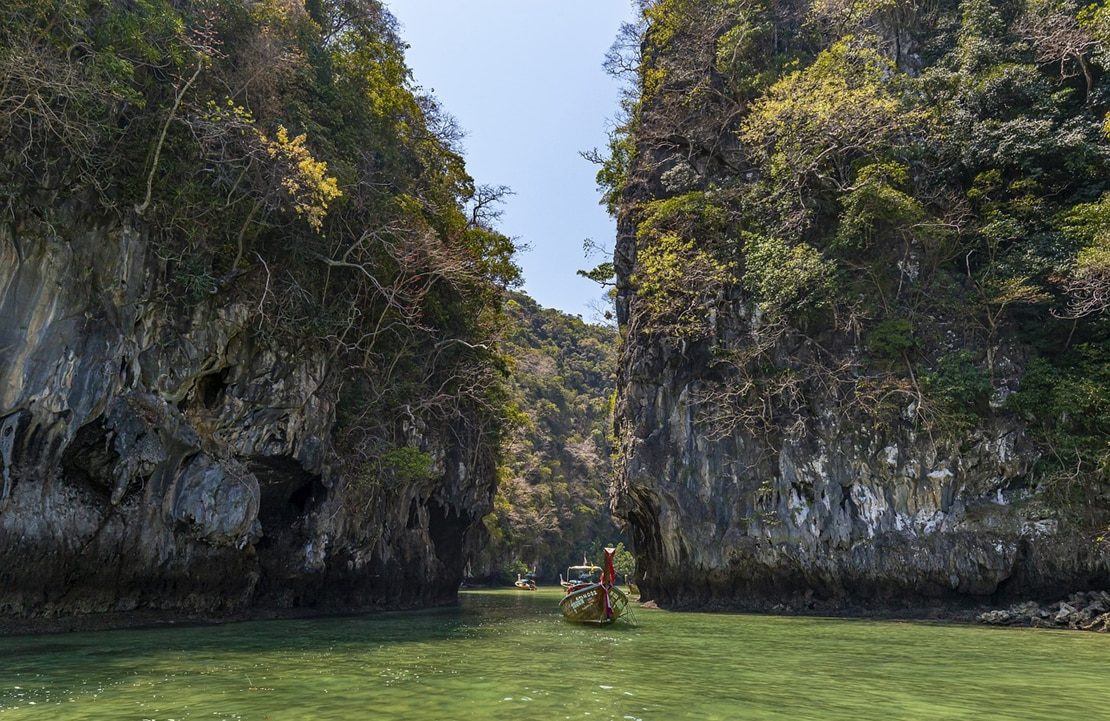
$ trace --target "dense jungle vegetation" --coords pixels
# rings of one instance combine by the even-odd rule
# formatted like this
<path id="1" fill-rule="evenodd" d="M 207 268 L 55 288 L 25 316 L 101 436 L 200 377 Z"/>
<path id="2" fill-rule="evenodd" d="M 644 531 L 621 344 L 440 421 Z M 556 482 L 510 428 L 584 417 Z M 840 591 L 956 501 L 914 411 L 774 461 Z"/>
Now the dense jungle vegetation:
<path id="1" fill-rule="evenodd" d="M 515 580 L 515 574 L 536 570 L 543 582 L 553 581 L 570 564 L 580 562 L 583 556 L 600 563 L 602 546 L 620 544 L 622 536 L 608 511 L 608 487 L 611 480 L 611 401 L 615 386 L 616 331 L 552 309 L 542 309 L 526 295 L 513 294 L 507 305 L 510 322 L 503 349 L 514 360 L 510 396 L 514 405 L 514 424 L 506 444 L 493 515 L 486 520 L 492 537 L 483 559 L 486 575 L 500 572 Z M 622 553 L 618 559 L 630 574 L 630 559 Z"/>
<path id="2" fill-rule="evenodd" d="M 718 375 L 696 399 L 702 418 L 720 433 L 804 434 L 814 412 L 834 413 L 859 423 L 861 435 L 881 434 L 884 424 L 908 422 L 941 442 L 956 443 L 1000 414 L 1018 414 L 1042 449 L 1038 478 L 1067 505 L 1079 509 L 1095 503 L 1110 466 L 1110 325 L 1110 143 L 1107 138 L 1110 96 L 1110 12 L 1103 5 L 1054 0 L 660 0 L 639 2 L 640 21 L 626 26 L 608 58 L 607 68 L 629 80 L 623 124 L 613 135 L 597 178 L 628 242 L 616 252 L 618 316 L 624 333 L 643 333 L 709 346 Z M 751 318 L 751 333 L 729 335 L 721 317 Z"/>
<path id="3" fill-rule="evenodd" d="M 492 228 L 503 188 L 479 185 L 467 174 L 457 145 L 462 133 L 448 114 L 411 79 L 395 19 L 375 0 L 9 0 L 0 11 L 0 198 L 17 231 L 49 237 L 91 226 L 126 224 L 146 234 L 163 270 L 150 301 L 180 305 L 185 310 L 212 297 L 247 299 L 259 341 L 276 351 L 321 358 L 331 396 L 340 399 L 336 445 L 350 472 L 370 487 L 386 479 L 411 479 L 428 473 L 431 459 L 405 443 L 415 423 L 464 424 L 492 450 L 499 447 L 506 407 L 506 359 L 496 344 L 504 326 L 504 292 L 520 280 L 513 241 Z"/>

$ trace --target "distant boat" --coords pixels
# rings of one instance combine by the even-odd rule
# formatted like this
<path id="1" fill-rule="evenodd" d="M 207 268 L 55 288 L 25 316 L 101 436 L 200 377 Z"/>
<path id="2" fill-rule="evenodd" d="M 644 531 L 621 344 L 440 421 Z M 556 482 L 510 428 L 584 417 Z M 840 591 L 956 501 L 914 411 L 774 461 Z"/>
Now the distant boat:
<path id="1" fill-rule="evenodd" d="M 566 588 L 566 593 L 560 602 L 560 608 L 565 619 L 573 622 L 602 624 L 611 623 L 621 616 L 628 607 L 628 598 L 615 584 L 615 575 L 612 562 L 613 548 L 605 548 L 604 568 L 586 567 L 600 571 L 600 578 L 576 583 Z M 568 578 L 574 578 L 571 572 L 580 567 L 571 567 L 568 571 Z"/>
<path id="2" fill-rule="evenodd" d="M 518 574 L 518 578 L 514 584 L 515 587 L 524 590 L 529 590 L 533 591 L 537 589 L 537 586 L 534 573 L 529 573 L 522 578 L 520 574 Z"/>

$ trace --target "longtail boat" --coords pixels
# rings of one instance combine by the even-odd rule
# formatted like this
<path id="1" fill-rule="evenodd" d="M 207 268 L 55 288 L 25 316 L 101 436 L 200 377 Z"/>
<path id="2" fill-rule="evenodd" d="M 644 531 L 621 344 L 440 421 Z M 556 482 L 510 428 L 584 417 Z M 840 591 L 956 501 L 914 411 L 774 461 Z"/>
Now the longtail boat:
<path id="1" fill-rule="evenodd" d="M 612 561 L 613 548 L 605 548 L 604 552 L 605 558 L 599 580 L 577 583 L 569 586 L 560 602 L 560 608 L 566 620 L 575 622 L 603 624 L 613 622 L 623 614 L 628 607 L 628 598 L 615 584 L 615 574 Z"/>

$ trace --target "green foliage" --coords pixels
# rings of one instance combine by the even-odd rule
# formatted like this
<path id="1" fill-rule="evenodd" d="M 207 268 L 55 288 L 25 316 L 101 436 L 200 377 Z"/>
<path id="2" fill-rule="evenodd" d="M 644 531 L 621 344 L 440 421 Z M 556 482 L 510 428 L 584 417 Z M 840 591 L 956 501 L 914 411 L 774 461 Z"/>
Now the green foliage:
<path id="1" fill-rule="evenodd" d="M 623 542 L 616 544 L 613 559 L 614 569 L 619 579 L 626 577 L 630 578 L 634 575 L 635 569 L 635 560 L 631 553 L 624 546 Z"/>
<path id="2" fill-rule="evenodd" d="M 638 235 L 643 238 L 671 233 L 688 236 L 700 235 L 706 245 L 719 239 L 726 228 L 729 219 L 727 210 L 715 201 L 713 197 L 703 192 L 691 192 L 671 198 L 654 201 L 645 209 L 644 218 L 638 229 Z"/>
<path id="3" fill-rule="evenodd" d="M 670 47 L 679 32 L 689 10 L 690 0 L 665 0 L 646 7 L 643 14 L 649 24 L 645 33 L 645 42 L 661 54 Z M 650 63 L 641 69 L 641 85 L 644 96 L 649 97 L 659 92 L 667 78 L 666 68 L 656 63 Z"/>
<path id="4" fill-rule="evenodd" d="M 1008 399 L 1008 406 L 1021 414 L 1028 421 L 1065 456 L 1076 453 L 1101 459 L 1110 430 L 1110 351 L 1101 344 L 1083 344 L 1053 362 L 1039 357 L 1030 362 L 1019 390 Z"/>
<path id="5" fill-rule="evenodd" d="M 193 254 L 177 263 L 174 268 L 172 278 L 174 283 L 182 289 L 189 302 L 195 304 L 211 294 L 217 283 L 217 279 L 204 259 Z"/>
<path id="6" fill-rule="evenodd" d="M 632 131 L 635 123 L 630 119 L 609 134 L 608 153 L 604 156 L 590 156 L 601 166 L 596 175 L 597 186 L 603 190 L 602 202 L 612 216 L 616 217 L 623 192 L 628 179 L 628 170 L 635 155 L 635 146 Z"/>
<path id="7" fill-rule="evenodd" d="M 515 581 L 518 575 L 522 576 L 532 571 L 526 564 L 520 561 L 513 561 L 503 568 L 498 575 L 498 580 L 503 584 L 507 585 Z"/>
<path id="8" fill-rule="evenodd" d="M 868 39 L 849 37 L 840 40 L 821 53 L 811 65 L 789 73 L 775 83 L 754 105 L 744 124 L 742 137 L 765 157 L 771 180 L 794 193 L 846 188 L 851 184 L 854 165 L 864 159 L 879 159 L 889 154 L 898 139 L 913 130 L 918 115 L 912 106 L 907 106 L 891 63 L 870 47 Z"/>
<path id="9" fill-rule="evenodd" d="M 431 455 L 411 446 L 400 446 L 383 450 L 352 474 L 352 481 L 354 488 L 363 494 L 372 493 L 390 493 L 398 489 L 404 489 L 436 478 L 439 473 L 436 468 L 435 460 Z"/>
<path id="10" fill-rule="evenodd" d="M 596 266 L 588 271 L 584 270 L 578 270 L 577 275 L 586 278 L 602 285 L 612 285 L 615 274 L 614 263 L 607 261 Z"/>
<path id="11" fill-rule="evenodd" d="M 824 258 L 820 252 L 806 243 L 790 245 L 778 239 L 745 232 L 743 249 L 745 262 L 744 285 L 759 303 L 765 312 L 796 317 L 826 306 L 835 295 L 835 266 Z"/>
<path id="12" fill-rule="evenodd" d="M 588 546 L 583 546 L 582 555 L 596 565 L 601 566 L 603 561 L 603 548 L 614 548 L 613 565 L 618 584 L 623 582 L 626 577 L 630 579 L 634 576 L 635 566 L 634 556 L 625 548 L 623 541 L 614 545 L 608 538 L 601 537 L 592 539 Z M 572 560 L 578 557 L 571 557 Z"/>
<path id="13" fill-rule="evenodd" d="M 739 97 L 753 97 L 772 83 L 777 69 L 773 50 L 775 27 L 771 11 L 763 2 L 744 3 L 735 24 L 717 39 L 715 63 L 716 70 L 729 80 L 732 91 Z"/>
<path id="14" fill-rule="evenodd" d="M 1074 206 L 1057 218 L 1056 223 L 1064 235 L 1078 250 L 1070 264 L 1062 270 L 1064 288 L 1069 297 L 1069 316 L 1082 317 L 1105 311 L 1110 305 L 1110 196 L 1105 195 L 1096 203 L 1085 203 Z"/>
<path id="15" fill-rule="evenodd" d="M 989 413 L 989 402 L 993 388 L 989 372 L 977 361 L 975 353 L 969 350 L 960 350 L 940 358 L 935 369 L 923 371 L 919 374 L 919 381 L 925 394 L 938 408 L 941 420 L 937 424 L 942 431 L 955 435 L 975 426 L 979 419 Z"/>
<path id="16" fill-rule="evenodd" d="M 899 163 L 873 163 L 865 166 L 856 173 L 855 184 L 839 198 L 843 211 L 837 231 L 836 242 L 842 248 L 854 251 L 868 251 L 877 239 L 888 242 L 895 239 L 903 240 L 914 232 L 915 226 L 925 218 L 925 212 L 920 202 L 904 191 L 909 188 L 909 173 L 907 167 Z"/>
<path id="17" fill-rule="evenodd" d="M 191 304 L 238 301 L 255 312 L 248 322 L 260 342 L 285 352 L 326 359 L 322 392 L 340 396 L 339 428 L 331 443 L 349 463 L 352 476 L 367 472 L 361 459 L 373 458 L 373 475 L 417 480 L 427 462 L 413 449 L 379 452 L 398 445 L 406 418 L 447 425 L 484 442 L 483 454 L 499 444 L 505 416 L 504 360 L 498 347 L 505 290 L 520 282 L 513 241 L 467 207 L 478 192 L 454 144 L 453 129 L 436 103 L 413 86 L 395 20 L 379 0 L 131 0 L 127 3 L 72 0 L 12 0 L 0 12 L 0 186 L 15 217 L 39 217 L 47 208 L 72 207 L 141 227 L 175 292 L 157 293 L 150 301 Z"/>
<path id="18" fill-rule="evenodd" d="M 1007 407 L 1021 415 L 1030 425 L 1031 431 L 1047 450 L 1041 465 L 1041 471 L 1049 483 L 1066 499 L 1089 503 L 1090 498 L 1098 493 L 1100 484 L 1110 483 L 1110 448 L 1107 441 L 1110 436 L 1110 352 L 1104 343 L 1085 343 L 1056 358 L 1035 358 L 1028 365 L 1019 390 L 1007 399 Z"/>
<path id="19" fill-rule="evenodd" d="M 913 323 L 907 318 L 895 318 L 882 321 L 875 326 L 867 335 L 864 342 L 864 346 L 869 354 L 876 358 L 888 360 L 900 360 L 915 347 L 916 343 L 913 334 Z"/>
<path id="20" fill-rule="evenodd" d="M 646 300 L 651 311 L 660 322 L 683 334 L 699 335 L 705 330 L 699 325 L 705 314 L 704 296 L 730 280 L 729 265 L 718 262 L 708 253 L 699 248 L 695 239 L 688 239 L 672 234 L 666 234 L 658 237 L 641 251 L 638 257 L 639 272 L 636 277 L 641 297 Z"/>
<path id="21" fill-rule="evenodd" d="M 1081 30 L 1088 34 L 1088 43 L 1083 48 L 1091 53 L 1093 61 L 1101 68 L 1110 67 L 1110 9 L 1102 4 L 1094 3 L 1081 8 L 1075 16 L 1077 24 Z"/>
<path id="22" fill-rule="evenodd" d="M 1105 7 L 1064 0 L 969 0 L 925 6 L 900 0 L 818 0 L 798 6 L 739 0 L 698 3 L 664 0 L 647 4 L 636 125 L 629 130 L 639 153 L 625 166 L 622 220 L 639 224 L 635 261 L 629 309 L 646 330 L 686 336 L 723 303 L 756 300 L 763 313 L 751 315 L 752 333 L 713 337 L 722 380 L 709 382 L 705 402 L 724 429 L 786 430 L 814 393 L 862 419 L 903 418 L 907 403 L 932 434 L 952 438 L 986 424 L 994 413 L 1022 410 L 1047 454 L 1073 469 L 1070 483 L 1097 487 L 1105 445 L 1099 403 L 1110 387 L 1100 354 L 1110 302 L 1110 142 L 1105 117 L 1110 108 L 1110 21 Z M 1028 359 L 1021 390 L 1004 411 L 991 403 L 1016 385 Z M 1077 423 L 1065 406 L 1077 407 L 1094 426 Z"/>
<path id="23" fill-rule="evenodd" d="M 725 287 L 733 282 L 736 248 L 729 231 L 730 217 L 717 198 L 699 190 L 672 198 L 654 201 L 646 206 L 636 234 L 640 244 L 635 279 L 638 292 L 659 325 L 681 335 L 701 336 L 713 331 L 706 325 L 707 304 Z"/>
<path id="24" fill-rule="evenodd" d="M 388 474 L 404 484 L 427 480 L 434 477 L 435 460 L 432 456 L 411 446 L 404 446 L 387 450 L 379 456 L 378 463 L 382 472 Z"/>
<path id="25" fill-rule="evenodd" d="M 612 419 L 610 401 L 615 389 L 615 332 L 553 310 L 543 309 L 527 296 L 514 295 L 507 305 L 512 320 L 504 345 L 512 360 L 511 387 L 512 431 L 506 438 L 494 511 L 486 520 L 492 540 L 474 567 L 488 573 L 520 565 L 550 578 L 564 569 L 570 559 L 579 558 L 586 545 L 596 537 L 616 538 L 620 536 L 607 508 L 611 471 L 609 427 Z"/>

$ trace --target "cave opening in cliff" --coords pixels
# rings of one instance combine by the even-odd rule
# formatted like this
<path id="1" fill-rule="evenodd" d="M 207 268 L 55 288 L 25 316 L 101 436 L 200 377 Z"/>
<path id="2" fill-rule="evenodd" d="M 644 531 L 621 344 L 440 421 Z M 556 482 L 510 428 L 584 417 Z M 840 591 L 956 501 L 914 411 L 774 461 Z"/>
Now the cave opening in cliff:
<path id="1" fill-rule="evenodd" d="M 197 379 L 195 389 L 195 399 L 207 409 L 214 409 L 219 405 L 226 391 L 229 372 L 230 368 L 225 368 L 220 371 L 202 376 Z"/>
<path id="2" fill-rule="evenodd" d="M 309 473 L 293 458 L 282 456 L 253 457 L 248 464 L 248 468 L 258 478 L 260 493 L 259 518 L 266 536 L 271 536 L 280 529 L 287 528 L 299 518 L 310 512 L 323 500 L 328 492 L 319 475 Z"/>
<path id="3" fill-rule="evenodd" d="M 102 418 L 98 419 L 79 428 L 73 440 L 65 449 L 61 457 L 61 465 L 64 477 L 71 483 L 87 486 L 99 495 L 110 497 L 114 483 L 112 472 L 119 460 L 119 454 L 109 441 L 109 432 Z"/>
<path id="4" fill-rule="evenodd" d="M 428 516 L 428 533 L 434 545 L 437 558 L 447 569 L 462 569 L 465 564 L 463 542 L 464 535 L 471 522 L 468 513 L 459 513 L 456 509 L 445 506 L 434 500 L 430 500 L 426 505 Z"/>
<path id="5" fill-rule="evenodd" d="M 311 482 L 303 484 L 292 493 L 289 498 L 289 505 L 297 510 L 298 514 L 302 514 L 309 510 L 311 506 L 315 504 L 316 498 L 318 492 L 324 490 L 322 484 L 318 483 L 318 478 L 314 478 Z"/>

